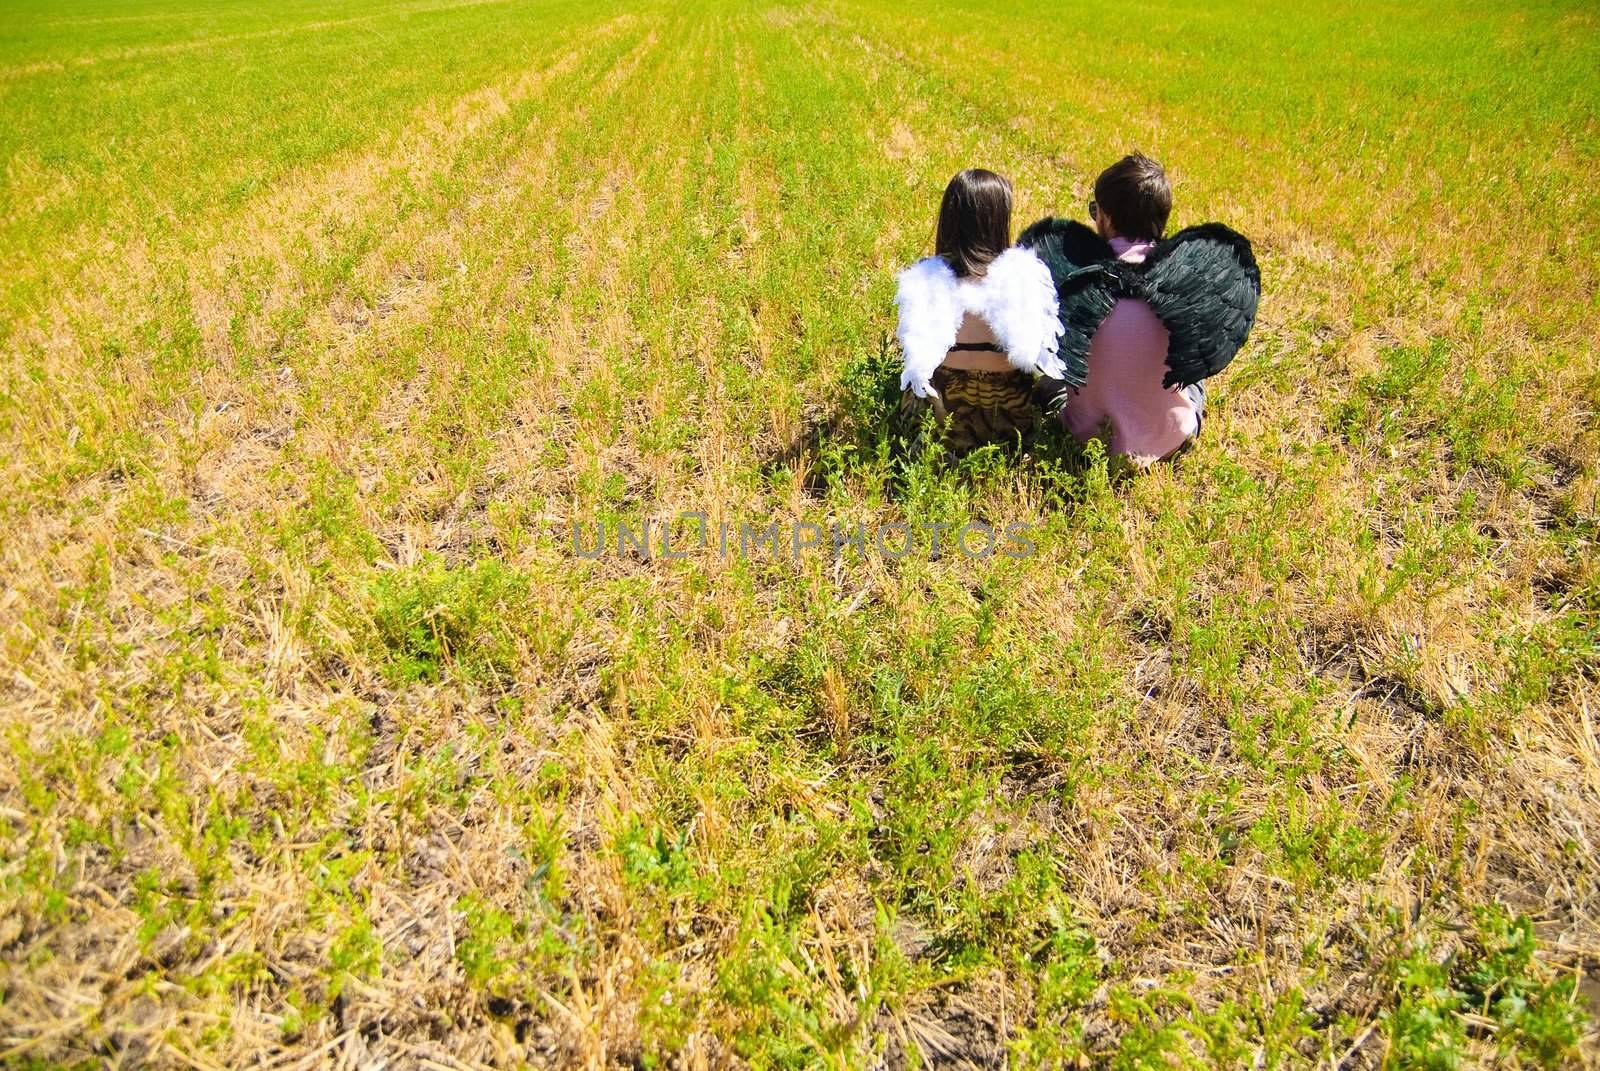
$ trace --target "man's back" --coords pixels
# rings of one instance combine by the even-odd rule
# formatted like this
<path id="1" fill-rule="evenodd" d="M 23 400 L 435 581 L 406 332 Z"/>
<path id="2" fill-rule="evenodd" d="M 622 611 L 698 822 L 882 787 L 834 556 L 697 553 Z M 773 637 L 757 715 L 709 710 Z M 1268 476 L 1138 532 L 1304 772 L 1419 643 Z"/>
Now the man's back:
<path id="1" fill-rule="evenodd" d="M 1061 412 L 1067 429 L 1080 441 L 1095 437 L 1108 420 L 1111 426 L 1109 450 L 1151 462 L 1170 455 L 1198 431 L 1199 420 L 1194 404 L 1180 388 L 1163 388 L 1169 333 L 1146 303 L 1137 299 L 1120 299 L 1102 323 L 1090 347 L 1086 385 L 1069 393 Z M 1112 237 L 1111 245 L 1121 261 L 1142 262 L 1155 244 L 1149 241 L 1134 241 Z"/>

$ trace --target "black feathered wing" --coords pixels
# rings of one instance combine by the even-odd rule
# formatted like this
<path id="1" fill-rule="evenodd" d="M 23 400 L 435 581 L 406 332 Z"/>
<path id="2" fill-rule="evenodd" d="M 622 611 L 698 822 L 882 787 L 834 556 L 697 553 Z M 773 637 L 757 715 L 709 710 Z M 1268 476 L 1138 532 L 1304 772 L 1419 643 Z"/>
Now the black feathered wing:
<path id="1" fill-rule="evenodd" d="M 1118 262 L 1109 244 L 1088 227 L 1078 221 L 1049 217 L 1030 225 L 1019 236 L 1017 244 L 1033 250 L 1049 267 L 1057 289 L 1060 317 L 1064 329 L 1059 348 L 1066 383 L 1079 388 L 1086 382 L 1088 352 L 1094 336 L 1119 297 L 1127 296 L 1130 283 L 1137 284 Z M 1059 380 L 1046 383 L 1040 400 L 1048 406 L 1058 401 L 1063 387 Z"/>
<path id="2" fill-rule="evenodd" d="M 1033 250 L 1050 268 L 1058 283 L 1074 270 L 1115 259 L 1115 254 L 1108 243 L 1089 227 L 1077 221 L 1055 217 L 1046 217 L 1025 228 L 1018 237 L 1016 244 Z"/>
<path id="3" fill-rule="evenodd" d="M 1260 276 L 1249 240 L 1217 222 L 1186 228 L 1159 244 L 1138 268 L 1142 292 L 1125 295 L 1144 298 L 1170 332 L 1164 387 L 1193 384 L 1221 372 L 1243 345 L 1254 322 L 1260 295 Z M 1065 321 L 1067 301 L 1062 297 L 1062 314 Z M 1063 338 L 1063 357 L 1068 339 Z"/>

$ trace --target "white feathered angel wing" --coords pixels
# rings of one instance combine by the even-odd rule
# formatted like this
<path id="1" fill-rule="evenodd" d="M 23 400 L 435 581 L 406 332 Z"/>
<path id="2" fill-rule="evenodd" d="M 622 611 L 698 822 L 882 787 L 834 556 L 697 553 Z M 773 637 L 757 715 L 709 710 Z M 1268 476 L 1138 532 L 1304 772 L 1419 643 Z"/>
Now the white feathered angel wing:
<path id="1" fill-rule="evenodd" d="M 1061 379 L 1066 371 L 1058 355 L 1059 337 L 1064 331 L 1059 318 L 1057 292 L 1048 266 L 1031 250 L 1013 246 L 990 263 L 983 278 L 963 283 L 965 306 L 986 321 L 1013 368 Z"/>
<path id="2" fill-rule="evenodd" d="M 931 377 L 955 342 L 965 312 L 957 276 L 941 257 L 927 257 L 898 273 L 898 286 L 895 302 L 899 311 L 897 337 L 902 349 L 904 365 L 900 388 L 910 388 L 917 397 L 926 397 L 933 392 Z"/>

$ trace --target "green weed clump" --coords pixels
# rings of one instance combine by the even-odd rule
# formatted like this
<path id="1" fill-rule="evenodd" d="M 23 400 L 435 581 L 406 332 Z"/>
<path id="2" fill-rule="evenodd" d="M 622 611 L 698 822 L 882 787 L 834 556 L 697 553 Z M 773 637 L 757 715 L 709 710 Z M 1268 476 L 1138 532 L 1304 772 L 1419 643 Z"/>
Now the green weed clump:
<path id="1" fill-rule="evenodd" d="M 1533 925 L 1527 915 L 1514 915 L 1499 904 L 1478 909 L 1476 923 L 1461 946 L 1443 957 L 1427 939 L 1415 940 L 1413 950 L 1390 966 L 1399 1002 L 1384 1017 L 1395 1066 L 1433 1071 L 1450 1071 L 1468 1064 L 1468 1037 L 1486 1037 L 1503 1056 L 1519 1055 L 1538 1067 L 1561 1068 L 1574 1058 L 1588 1018 L 1577 1000 L 1577 978 L 1570 974 L 1552 978 L 1536 964 Z"/>
<path id="2" fill-rule="evenodd" d="M 433 557 L 414 566 L 383 573 L 371 584 L 372 623 L 381 646 L 384 668 L 397 683 L 436 682 L 447 673 L 490 684 L 501 683 L 513 676 L 517 663 L 518 622 L 523 619 L 528 591 L 528 579 L 495 559 L 481 560 L 468 566 L 452 567 Z"/>

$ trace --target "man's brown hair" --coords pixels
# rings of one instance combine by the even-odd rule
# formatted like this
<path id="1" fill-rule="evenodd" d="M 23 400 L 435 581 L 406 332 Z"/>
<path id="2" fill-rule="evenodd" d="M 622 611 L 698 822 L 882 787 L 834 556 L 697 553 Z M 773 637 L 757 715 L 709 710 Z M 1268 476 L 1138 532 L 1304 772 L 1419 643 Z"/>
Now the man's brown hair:
<path id="1" fill-rule="evenodd" d="M 939 214 L 935 240 L 935 253 L 945 259 L 959 277 L 980 274 L 990 262 L 1009 246 L 1012 203 L 1012 188 L 1007 179 L 993 172 L 975 168 L 961 171 L 949 183 L 944 193 Z"/>
<path id="2" fill-rule="evenodd" d="M 1139 153 L 1126 156 L 1101 173 L 1094 184 L 1094 196 L 1098 209 L 1108 214 L 1117 235 L 1131 239 L 1157 239 L 1163 235 L 1171 211 L 1172 199 L 1171 188 L 1159 162 Z"/>

